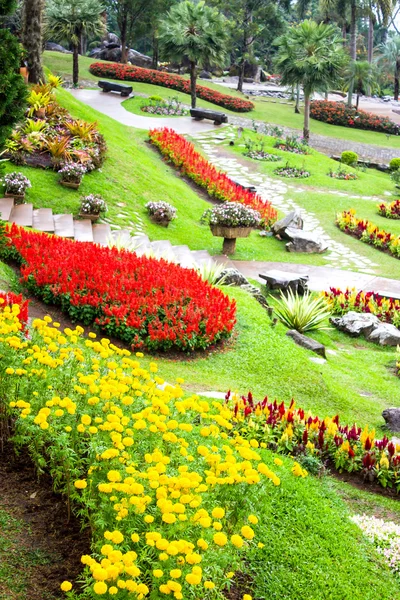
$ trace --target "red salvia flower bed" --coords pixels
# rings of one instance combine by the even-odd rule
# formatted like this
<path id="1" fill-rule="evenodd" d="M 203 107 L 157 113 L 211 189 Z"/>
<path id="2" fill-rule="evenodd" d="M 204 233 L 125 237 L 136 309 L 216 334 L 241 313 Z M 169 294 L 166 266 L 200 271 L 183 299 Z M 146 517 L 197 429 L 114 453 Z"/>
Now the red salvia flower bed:
<path id="1" fill-rule="evenodd" d="M 210 196 L 224 202 L 238 202 L 258 211 L 261 215 L 265 226 L 269 227 L 277 218 L 277 212 L 268 201 L 264 201 L 260 196 L 252 192 L 245 190 L 239 185 L 234 182 L 225 174 L 220 172 L 199 153 L 191 143 L 171 129 L 164 128 L 149 131 L 150 140 L 164 156 L 197 184 L 205 189 Z"/>
<path id="2" fill-rule="evenodd" d="M 139 67 L 131 65 L 126 65 L 118 63 L 92 63 L 89 68 L 90 72 L 96 76 L 119 80 L 133 81 L 152 84 L 176 90 L 185 93 L 190 94 L 190 81 L 178 75 Z M 196 85 L 196 92 L 197 97 L 236 112 L 248 112 L 255 108 L 252 102 L 226 94 L 221 93 L 201 85 Z"/>
<path id="3" fill-rule="evenodd" d="M 236 304 L 218 289 L 211 286 L 194 271 L 160 260 L 138 256 L 131 252 L 103 247 L 90 243 L 77 242 L 56 236 L 25 230 L 13 224 L 7 231 L 8 245 L 6 255 L 20 261 L 22 278 L 30 290 L 48 303 L 60 304 L 62 309 L 70 318 L 87 324 L 96 323 L 102 330 L 131 344 L 135 348 L 146 348 L 150 350 L 176 350 L 191 351 L 205 348 L 221 339 L 229 336 L 235 324 Z"/>
<path id="4" fill-rule="evenodd" d="M 314 119 L 331 124 L 354 128 L 381 132 L 395 135 L 399 135 L 399 125 L 388 118 L 361 110 L 357 110 L 353 107 L 348 107 L 342 102 L 338 102 L 317 100 L 310 103 L 310 116 Z"/>

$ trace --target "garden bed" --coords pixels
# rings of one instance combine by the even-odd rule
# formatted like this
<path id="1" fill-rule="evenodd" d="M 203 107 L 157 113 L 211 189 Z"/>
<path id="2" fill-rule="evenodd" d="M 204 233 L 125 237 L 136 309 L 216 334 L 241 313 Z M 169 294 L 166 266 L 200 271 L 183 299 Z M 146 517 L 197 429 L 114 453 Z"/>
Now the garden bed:
<path id="1" fill-rule="evenodd" d="M 387 117 L 383 117 L 376 114 L 357 109 L 353 107 L 349 107 L 342 102 L 316 100 L 311 102 L 310 111 L 310 117 L 325 123 L 358 129 L 381 132 L 393 135 L 398 135 L 400 126 Z"/>
<path id="2" fill-rule="evenodd" d="M 340 230 L 358 239 L 363 242 L 373 246 L 377 249 L 390 255 L 398 259 L 400 258 L 400 237 L 384 230 L 380 230 L 377 226 L 366 220 L 357 219 L 353 210 L 349 210 L 338 214 L 336 220 L 336 224 Z"/>

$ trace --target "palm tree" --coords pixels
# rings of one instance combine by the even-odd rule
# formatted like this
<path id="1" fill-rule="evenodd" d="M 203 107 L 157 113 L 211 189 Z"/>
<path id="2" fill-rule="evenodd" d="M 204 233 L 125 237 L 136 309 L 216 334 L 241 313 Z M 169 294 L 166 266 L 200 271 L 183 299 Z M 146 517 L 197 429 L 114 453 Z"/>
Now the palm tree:
<path id="1" fill-rule="evenodd" d="M 32 83 L 39 83 L 43 78 L 42 58 L 43 40 L 43 11 L 44 5 L 43 0 L 25 0 L 23 4 L 23 26 L 22 37 L 29 69 L 29 81 Z"/>
<path id="2" fill-rule="evenodd" d="M 399 97 L 400 69 L 400 36 L 396 36 L 386 41 L 386 43 L 381 45 L 377 48 L 381 55 L 378 59 L 378 61 L 382 61 L 394 74 L 394 100 L 398 101 Z"/>
<path id="3" fill-rule="evenodd" d="M 104 7 L 96 0 L 52 0 L 48 3 L 47 12 L 47 37 L 51 37 L 56 41 L 68 40 L 72 44 L 73 52 L 73 85 L 77 86 L 79 79 L 79 63 L 78 59 L 79 51 L 79 45 L 83 36 L 88 37 L 90 36 L 95 37 L 103 34 L 105 30 L 104 22 L 101 16 L 104 11 Z"/>
<path id="4" fill-rule="evenodd" d="M 375 71 L 374 66 L 367 61 L 351 61 L 345 74 L 345 79 L 347 83 L 357 95 L 356 102 L 356 108 L 358 111 L 359 105 L 359 99 L 364 89 L 369 89 L 375 82 Z"/>
<path id="5" fill-rule="evenodd" d="M 187 0 L 172 7 L 164 20 L 160 23 L 159 36 L 160 48 L 165 57 L 181 63 L 186 58 L 190 64 L 191 101 L 192 108 L 196 107 L 196 90 L 197 66 L 206 66 L 221 65 L 225 57 L 228 34 L 228 27 L 226 19 L 217 11 L 207 6 L 202 1 L 195 5 Z"/>
<path id="6" fill-rule="evenodd" d="M 294 85 L 301 84 L 304 92 L 304 122 L 303 135 L 305 139 L 309 140 L 309 120 L 311 96 L 316 91 L 324 91 L 337 83 L 346 60 L 345 54 L 342 47 L 342 38 L 339 29 L 333 25 L 307 20 L 296 26 L 291 27 L 287 32 L 277 40 L 278 50 L 276 65 L 278 71 L 282 76 L 282 85 Z"/>

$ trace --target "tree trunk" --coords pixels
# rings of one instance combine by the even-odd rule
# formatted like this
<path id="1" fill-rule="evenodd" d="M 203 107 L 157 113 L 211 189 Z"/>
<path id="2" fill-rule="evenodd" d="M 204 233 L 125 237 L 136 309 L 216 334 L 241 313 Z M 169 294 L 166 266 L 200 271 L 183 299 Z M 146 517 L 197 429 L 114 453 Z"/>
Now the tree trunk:
<path id="1" fill-rule="evenodd" d="M 196 80 L 197 76 L 196 69 L 196 64 L 193 60 L 190 63 L 190 73 L 191 95 L 191 107 L 194 108 L 196 107 Z"/>
<path id="2" fill-rule="evenodd" d="M 303 133 L 303 137 L 308 143 L 310 133 L 309 129 L 310 107 L 310 101 L 311 99 L 310 92 L 304 90 L 304 120 Z"/>
<path id="3" fill-rule="evenodd" d="M 296 87 L 296 98 L 295 109 L 295 113 L 298 114 L 300 113 L 299 105 L 300 101 L 300 84 L 297 84 Z"/>
<path id="4" fill-rule="evenodd" d="M 400 59 L 397 59 L 396 64 L 394 80 L 394 100 L 398 102 L 399 96 L 399 90 L 400 70 Z"/>
<path id="5" fill-rule="evenodd" d="M 372 63 L 373 55 L 374 33 L 374 24 L 372 14 L 370 14 L 369 18 L 368 39 L 368 61 L 370 64 Z"/>
<path id="6" fill-rule="evenodd" d="M 126 64 L 127 62 L 127 48 L 126 44 L 127 40 L 127 20 L 128 19 L 124 18 L 121 24 L 120 28 L 121 50 L 121 63 Z"/>
<path id="7" fill-rule="evenodd" d="M 356 109 L 358 112 L 359 104 L 360 95 L 357 91 L 356 102 Z"/>
<path id="8" fill-rule="evenodd" d="M 79 80 L 79 61 L 78 44 L 74 44 L 73 47 L 73 83 L 74 87 L 77 87 Z"/>
<path id="9" fill-rule="evenodd" d="M 245 66 L 246 62 L 245 58 L 243 58 L 239 66 L 239 74 L 237 90 L 243 93 L 243 87 L 245 71 Z"/>
<path id="10" fill-rule="evenodd" d="M 152 68 L 156 70 L 158 69 L 159 51 L 159 44 L 157 34 L 155 30 L 153 33 L 153 45 L 152 64 Z"/>
<path id="11" fill-rule="evenodd" d="M 357 56 L 357 17 L 356 4 L 356 0 L 351 0 L 351 14 L 350 37 L 350 58 L 355 61 Z"/>
<path id="12" fill-rule="evenodd" d="M 43 15 L 43 0 L 25 0 L 23 12 L 23 35 L 22 33 L 23 44 L 27 53 L 27 60 L 29 71 L 29 82 L 35 84 L 44 79 L 42 64 L 42 37 Z"/>

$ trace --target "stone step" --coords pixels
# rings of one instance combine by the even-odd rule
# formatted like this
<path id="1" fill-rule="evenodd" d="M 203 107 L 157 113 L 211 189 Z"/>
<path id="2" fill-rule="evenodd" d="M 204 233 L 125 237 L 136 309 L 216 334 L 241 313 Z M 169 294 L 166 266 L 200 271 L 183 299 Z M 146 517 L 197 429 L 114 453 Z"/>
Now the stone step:
<path id="1" fill-rule="evenodd" d="M 169 241 L 170 240 L 158 240 L 160 241 L 155 241 L 151 243 L 151 247 L 155 255 L 156 258 L 161 257 L 165 258 L 169 256 L 173 256 L 173 252 L 172 245 Z"/>
<path id="2" fill-rule="evenodd" d="M 196 263 L 199 266 L 205 263 L 214 263 L 213 259 L 209 253 L 205 250 L 200 250 L 198 251 L 193 251 L 191 252 L 192 256 Z"/>
<path id="3" fill-rule="evenodd" d="M 131 244 L 131 237 L 129 230 L 125 229 L 122 229 L 118 230 L 112 230 L 111 234 L 114 239 L 118 241 L 118 247 L 122 247 L 120 248 L 126 247 L 130 248 Z"/>
<path id="4" fill-rule="evenodd" d="M 54 222 L 53 213 L 51 208 L 40 208 L 42 209 L 37 209 L 33 211 L 33 228 L 40 231 L 49 232 L 54 232 Z"/>
<path id="5" fill-rule="evenodd" d="M 14 199 L 12 198 L 0 198 L 0 219 L 4 221 L 8 221 L 14 205 Z"/>
<path id="6" fill-rule="evenodd" d="M 103 246 L 107 246 L 109 239 L 111 235 L 111 229 L 109 224 L 103 223 L 98 224 L 94 224 L 92 227 L 93 235 L 93 240 L 94 242 Z"/>
<path id="7" fill-rule="evenodd" d="M 131 237 L 131 242 L 134 248 L 138 248 L 142 246 L 148 247 L 150 245 L 150 241 L 147 235 L 143 234 L 144 235 L 135 235 Z"/>
<path id="8" fill-rule="evenodd" d="M 32 227 L 33 221 L 33 204 L 21 204 L 19 205 L 14 205 L 10 214 L 9 221 L 18 225 L 28 227 Z"/>
<path id="9" fill-rule="evenodd" d="M 74 225 L 73 218 L 72 214 L 58 214 L 53 216 L 55 228 L 54 229 L 55 234 L 61 237 L 74 238 Z"/>
<path id="10" fill-rule="evenodd" d="M 81 220 L 73 220 L 74 232 L 74 237 L 76 241 L 87 242 L 93 242 L 93 238 L 92 223 L 89 219 L 85 219 Z"/>

